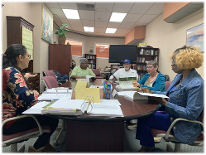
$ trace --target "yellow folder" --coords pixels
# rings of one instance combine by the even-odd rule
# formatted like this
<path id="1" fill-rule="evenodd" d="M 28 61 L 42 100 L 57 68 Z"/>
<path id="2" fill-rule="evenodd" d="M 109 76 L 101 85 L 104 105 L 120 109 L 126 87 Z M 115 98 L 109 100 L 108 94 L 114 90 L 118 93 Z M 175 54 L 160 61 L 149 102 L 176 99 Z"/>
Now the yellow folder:
<path id="1" fill-rule="evenodd" d="M 88 83 L 89 82 L 85 81 L 78 80 L 76 84 L 75 88 L 88 88 Z"/>
<path id="2" fill-rule="evenodd" d="M 83 99 L 83 100 L 88 96 L 93 96 L 94 98 L 94 103 L 100 103 L 100 92 L 99 88 L 76 88 L 74 89 L 75 93 L 75 99 Z"/>

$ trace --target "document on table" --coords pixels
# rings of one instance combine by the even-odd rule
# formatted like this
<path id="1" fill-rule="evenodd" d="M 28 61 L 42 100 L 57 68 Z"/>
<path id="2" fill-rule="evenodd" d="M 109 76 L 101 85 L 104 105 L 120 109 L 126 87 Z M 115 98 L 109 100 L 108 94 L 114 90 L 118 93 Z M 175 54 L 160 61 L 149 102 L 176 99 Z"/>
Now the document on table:
<path id="1" fill-rule="evenodd" d="M 61 93 L 56 93 L 58 94 L 52 93 L 42 93 L 38 98 L 38 100 L 53 100 L 62 98 L 66 98 L 67 100 L 71 100 L 71 95 L 72 97 L 71 93 L 63 93 L 65 94 Z"/>
<path id="2" fill-rule="evenodd" d="M 43 107 L 50 103 L 51 102 L 41 101 L 43 102 L 38 102 L 38 103 L 32 106 L 28 109 L 21 114 L 41 114 L 41 110 L 44 109 L 41 107 Z"/>
<path id="3" fill-rule="evenodd" d="M 104 86 L 92 85 L 88 88 L 102 88 L 103 90 Z"/>

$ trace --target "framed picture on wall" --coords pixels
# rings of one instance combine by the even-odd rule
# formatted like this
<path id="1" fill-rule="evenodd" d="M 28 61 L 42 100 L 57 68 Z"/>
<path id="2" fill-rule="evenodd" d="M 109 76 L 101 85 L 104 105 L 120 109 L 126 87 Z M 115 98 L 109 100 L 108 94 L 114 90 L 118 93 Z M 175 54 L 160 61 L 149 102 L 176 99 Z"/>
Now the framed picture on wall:
<path id="1" fill-rule="evenodd" d="M 191 28 L 187 30 L 186 43 L 187 46 L 193 46 L 199 48 L 203 53 L 204 49 L 204 24 L 204 23 L 197 26 Z"/>
<path id="2" fill-rule="evenodd" d="M 52 17 L 42 5 L 42 12 L 41 27 L 41 38 L 48 42 L 52 44 L 53 34 L 53 19 Z"/>

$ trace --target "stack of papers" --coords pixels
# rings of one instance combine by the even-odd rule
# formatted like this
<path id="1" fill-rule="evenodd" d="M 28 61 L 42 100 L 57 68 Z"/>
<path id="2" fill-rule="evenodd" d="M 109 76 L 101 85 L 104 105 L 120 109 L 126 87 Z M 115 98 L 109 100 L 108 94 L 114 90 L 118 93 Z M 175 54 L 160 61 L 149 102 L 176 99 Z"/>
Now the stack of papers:
<path id="1" fill-rule="evenodd" d="M 73 90 L 71 90 L 67 88 L 61 87 L 56 88 L 48 89 L 41 94 L 38 98 L 38 100 L 53 100 L 63 98 L 67 98 L 69 100 L 71 99 L 72 93 Z"/>

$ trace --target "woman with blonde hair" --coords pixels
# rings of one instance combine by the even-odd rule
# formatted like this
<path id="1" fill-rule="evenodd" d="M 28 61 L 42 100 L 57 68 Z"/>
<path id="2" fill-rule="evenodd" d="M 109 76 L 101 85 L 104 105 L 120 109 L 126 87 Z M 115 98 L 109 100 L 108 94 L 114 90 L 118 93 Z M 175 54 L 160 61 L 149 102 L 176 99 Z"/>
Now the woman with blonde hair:
<path id="1" fill-rule="evenodd" d="M 154 91 L 147 88 L 143 88 L 143 91 L 147 93 L 165 94 L 170 97 L 168 101 L 163 98 L 153 98 L 156 100 L 163 106 L 165 107 L 165 113 L 155 113 L 147 117 L 138 119 L 138 123 L 137 127 L 136 138 L 140 140 L 142 147 L 138 152 L 144 152 L 150 149 L 155 147 L 154 139 L 151 133 L 151 128 L 167 131 L 172 122 L 177 118 L 183 118 L 191 120 L 200 120 L 200 115 L 203 109 L 204 100 L 203 99 L 204 82 L 202 78 L 195 69 L 202 66 L 203 60 L 203 56 L 199 49 L 194 47 L 184 46 L 181 48 L 179 48 L 174 51 L 171 56 L 172 63 L 171 64 L 172 70 L 177 74 L 166 92 Z M 190 144 L 194 142 L 201 133 L 201 128 L 200 124 L 194 123 L 189 123 L 184 121 L 180 121 L 175 124 L 173 129 L 171 131 L 174 135 L 177 140 L 186 144 Z"/>

